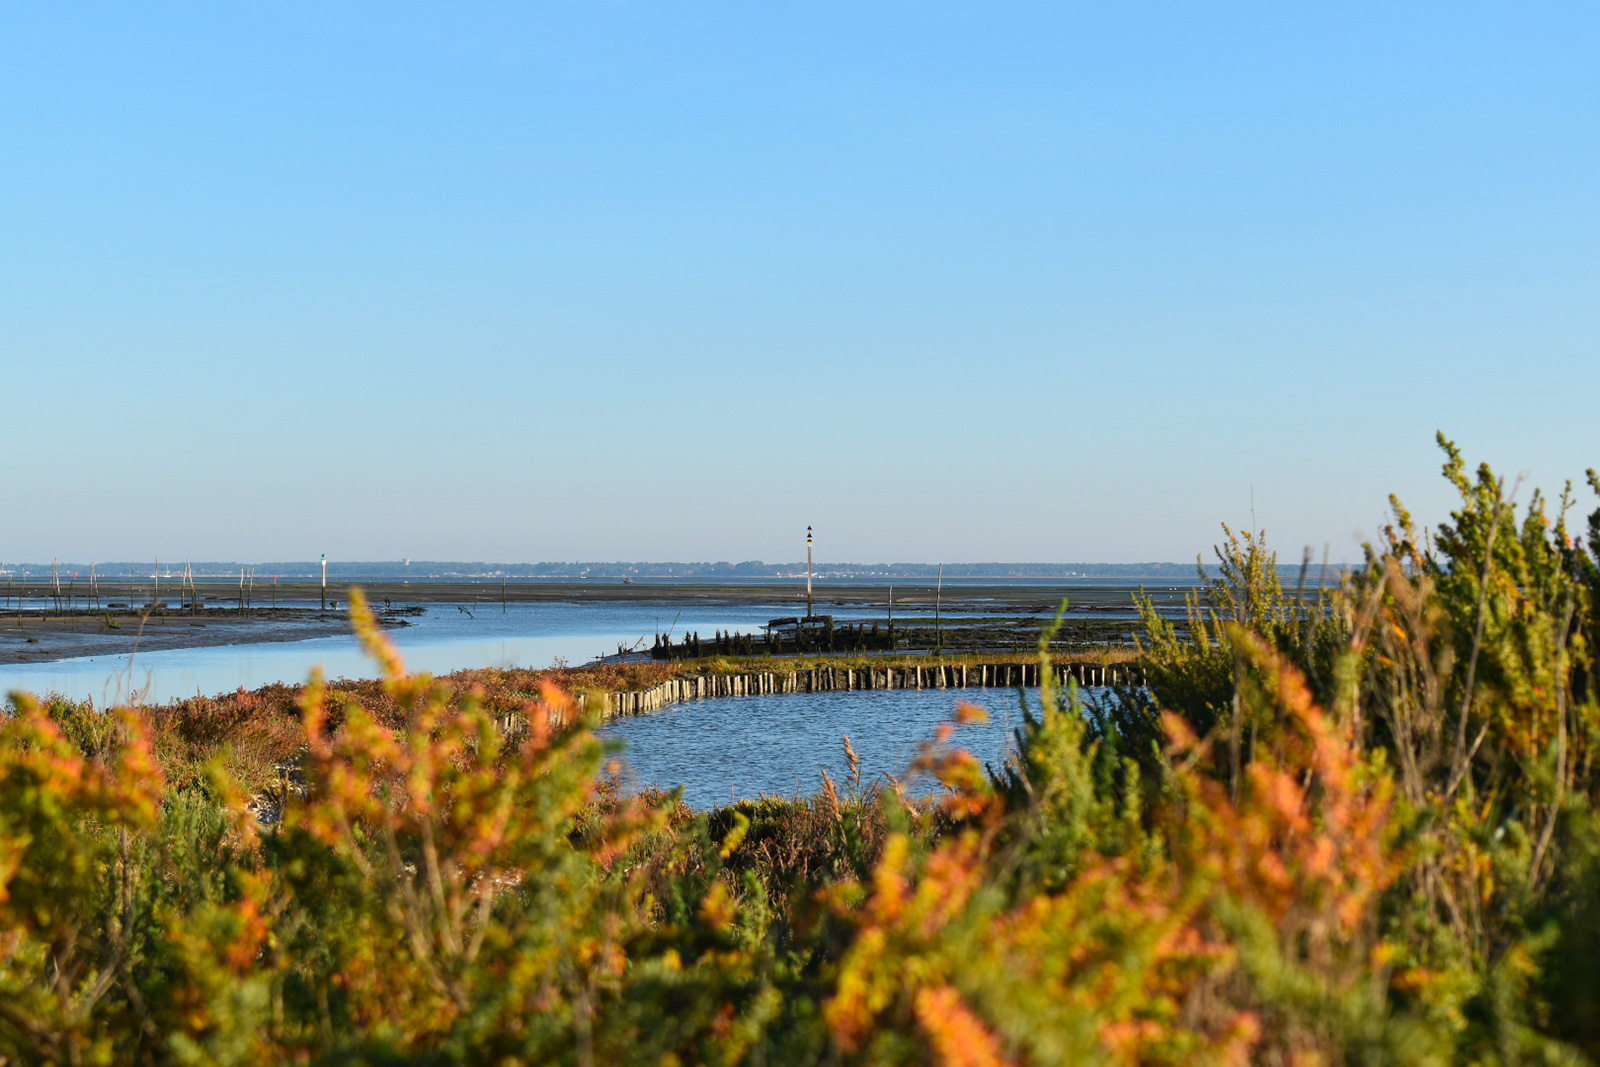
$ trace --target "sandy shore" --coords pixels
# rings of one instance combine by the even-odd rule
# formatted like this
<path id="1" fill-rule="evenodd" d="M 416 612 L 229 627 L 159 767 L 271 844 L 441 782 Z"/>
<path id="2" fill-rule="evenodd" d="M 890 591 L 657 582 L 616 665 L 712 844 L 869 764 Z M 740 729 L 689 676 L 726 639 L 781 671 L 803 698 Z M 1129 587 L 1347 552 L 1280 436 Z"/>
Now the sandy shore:
<path id="1" fill-rule="evenodd" d="M 349 633 L 349 622 L 343 612 L 279 609 L 242 618 L 233 612 L 210 612 L 194 616 L 177 614 L 153 615 L 147 620 L 126 612 L 42 617 L 34 613 L 0 618 L 0 664 L 23 664 L 97 655 L 126 655 L 135 651 L 205 647 L 247 643 L 293 641 Z"/>

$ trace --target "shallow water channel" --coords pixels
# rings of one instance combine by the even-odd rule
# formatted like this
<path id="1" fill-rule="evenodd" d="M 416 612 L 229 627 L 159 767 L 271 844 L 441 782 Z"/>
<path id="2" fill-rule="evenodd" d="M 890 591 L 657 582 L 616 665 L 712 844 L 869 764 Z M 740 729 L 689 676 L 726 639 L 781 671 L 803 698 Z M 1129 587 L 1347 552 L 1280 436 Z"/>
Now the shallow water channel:
<path id="1" fill-rule="evenodd" d="M 933 739 L 939 724 L 953 720 L 958 699 L 975 704 L 990 713 L 987 723 L 957 726 L 950 744 L 970 750 L 980 761 L 999 765 L 1014 745 L 1013 731 L 1023 722 L 1017 690 L 993 688 L 954 690 L 856 690 L 705 699 L 671 706 L 653 714 L 609 720 L 601 730 L 602 737 L 622 742 L 622 783 L 627 790 L 685 788 L 684 800 L 701 809 L 762 795 L 811 795 L 822 788 L 822 767 L 843 791 L 850 775 L 841 740 L 847 734 L 861 759 L 863 788 L 885 783 L 884 774 L 895 775 L 913 792 L 926 792 L 933 783 L 907 780 L 906 773 L 922 744 Z M 1107 690 L 1085 689 L 1086 703 L 1106 698 Z M 1038 690 L 1028 690 L 1029 707 L 1038 712 Z"/>
<path id="2" fill-rule="evenodd" d="M 709 640 L 717 629 L 754 635 L 771 618 L 794 615 L 793 602 L 731 602 L 687 597 L 674 602 L 604 601 L 587 602 L 545 601 L 498 603 L 428 603 L 424 613 L 405 620 L 411 624 L 388 631 L 412 671 L 438 674 L 483 667 L 549 667 L 557 658 L 575 666 L 617 651 L 619 646 L 649 648 L 654 634 L 670 632 L 678 639 L 692 631 Z M 135 655 L 94 655 L 0 666 L 0 702 L 10 690 L 63 694 L 75 699 L 93 699 L 102 707 L 137 693 L 145 703 L 304 681 L 319 664 L 331 679 L 374 677 L 376 666 L 348 635 L 291 641 L 258 640 L 196 648 L 143 651 Z M 879 620 L 883 611 L 874 605 L 841 605 L 828 607 L 841 622 Z M 959 609 L 945 612 L 953 620 L 967 613 Z"/>
<path id="3" fill-rule="evenodd" d="M 411 671 L 439 674 L 479 667 L 548 667 L 558 658 L 576 666 L 641 641 L 648 649 L 653 634 L 674 627 L 677 635 L 696 630 L 707 638 L 717 629 L 754 632 L 783 605 L 714 603 L 671 605 L 623 602 L 512 602 L 502 611 L 500 604 L 429 604 L 425 613 L 389 632 Z M 306 680 L 313 667 L 321 665 L 330 678 L 373 678 L 377 665 L 361 651 L 351 635 L 295 641 L 260 641 L 196 648 L 140 652 L 132 658 L 126 655 L 99 655 L 24 664 L 0 664 L 0 700 L 8 691 L 55 692 L 104 705 L 138 691 L 146 703 Z"/>

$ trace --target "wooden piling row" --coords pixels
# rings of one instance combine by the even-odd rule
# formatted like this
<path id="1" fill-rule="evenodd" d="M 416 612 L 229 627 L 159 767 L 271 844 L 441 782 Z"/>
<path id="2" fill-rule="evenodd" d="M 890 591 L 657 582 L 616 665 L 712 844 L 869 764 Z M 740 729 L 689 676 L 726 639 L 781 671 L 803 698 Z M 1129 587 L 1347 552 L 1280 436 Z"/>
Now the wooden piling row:
<path id="1" fill-rule="evenodd" d="M 868 668 L 819 667 L 801 671 L 760 671 L 722 674 L 680 675 L 648 689 L 604 694 L 603 717 L 647 714 L 673 704 L 718 697 L 859 690 L 993 688 L 1038 687 L 1040 667 L 1037 663 L 995 663 L 987 664 L 934 664 L 925 666 Z M 1054 665 L 1057 684 L 1064 684 L 1069 678 L 1086 687 L 1144 684 L 1138 666 L 1127 664 L 1106 666 L 1080 662 Z"/>

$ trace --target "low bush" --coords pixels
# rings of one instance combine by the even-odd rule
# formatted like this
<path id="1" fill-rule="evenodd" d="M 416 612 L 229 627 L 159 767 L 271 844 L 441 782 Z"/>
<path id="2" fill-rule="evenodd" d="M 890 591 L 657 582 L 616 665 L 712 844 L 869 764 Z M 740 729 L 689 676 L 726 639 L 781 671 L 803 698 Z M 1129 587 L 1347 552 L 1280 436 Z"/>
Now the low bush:
<path id="1" fill-rule="evenodd" d="M 1150 686 L 1089 713 L 1072 690 L 1046 686 L 1007 766 L 982 767 L 942 729 L 908 770 L 943 784 L 922 798 L 830 779 L 818 796 L 691 811 L 673 794 L 619 795 L 606 771 L 611 758 L 570 691 L 651 684 L 680 666 L 638 663 L 594 673 L 477 672 L 445 681 L 408 674 L 358 598 L 352 613 L 383 678 L 333 687 L 323 682 L 113 712 L 17 695 L 0 723 L 0 1063 L 220 1063 L 920 1064 L 1594 1062 L 1600 1055 L 1600 845 L 1597 672 L 1600 510 L 1577 532 L 1537 494 L 1521 508 L 1487 467 L 1470 474 L 1447 441 L 1445 473 L 1462 495 L 1452 519 L 1425 538 L 1396 501 L 1394 525 L 1337 590 L 1285 590 L 1260 534 L 1229 535 L 1181 633 L 1147 607 L 1139 660 Z"/>

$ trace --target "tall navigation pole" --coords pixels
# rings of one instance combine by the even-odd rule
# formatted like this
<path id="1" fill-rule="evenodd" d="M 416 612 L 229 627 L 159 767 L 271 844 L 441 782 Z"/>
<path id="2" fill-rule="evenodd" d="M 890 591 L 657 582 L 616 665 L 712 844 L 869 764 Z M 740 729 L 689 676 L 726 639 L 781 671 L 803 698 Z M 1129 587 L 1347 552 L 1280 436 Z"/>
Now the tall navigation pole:
<path id="1" fill-rule="evenodd" d="M 813 542 L 812 527 L 808 524 L 807 531 L 807 619 L 811 618 L 813 614 L 812 599 L 812 546 Z"/>
<path id="2" fill-rule="evenodd" d="M 321 609 L 325 611 L 327 607 L 327 565 L 326 556 L 324 552 L 321 559 Z"/>

